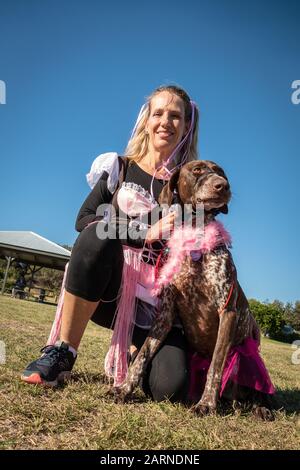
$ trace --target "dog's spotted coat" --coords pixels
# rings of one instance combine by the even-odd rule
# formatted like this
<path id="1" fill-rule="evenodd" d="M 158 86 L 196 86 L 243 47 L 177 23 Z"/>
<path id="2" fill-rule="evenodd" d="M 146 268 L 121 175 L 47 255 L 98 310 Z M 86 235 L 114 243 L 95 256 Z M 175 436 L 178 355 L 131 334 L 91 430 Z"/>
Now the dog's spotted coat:
<path id="1" fill-rule="evenodd" d="M 174 277 L 171 285 L 164 287 L 160 295 L 161 302 L 160 311 L 146 340 L 129 371 L 126 379 L 122 386 L 115 390 L 116 399 L 122 401 L 128 398 L 137 385 L 149 362 L 170 330 L 176 313 L 180 314 L 186 337 L 191 347 L 203 357 L 210 358 L 211 362 L 204 391 L 200 401 L 193 407 L 194 411 L 203 414 L 216 411 L 224 364 L 231 346 L 240 344 L 245 338 L 250 337 L 259 340 L 259 329 L 249 309 L 247 300 L 237 280 L 237 274 L 230 251 L 223 245 L 208 253 L 203 254 L 199 261 L 194 261 L 188 255 L 182 264 L 180 272 Z M 206 161 L 195 161 L 187 164 L 174 175 L 162 193 L 160 202 L 171 205 L 173 191 L 176 186 L 182 203 L 193 204 L 200 201 L 204 203 L 205 213 L 204 223 L 214 220 L 216 212 L 227 212 L 227 205 L 231 195 L 228 181 L 222 169 L 212 162 Z M 269 409 L 267 397 L 259 397 L 261 403 L 255 407 L 257 415 L 265 419 L 273 419 L 272 413 Z M 213 207 L 211 201 L 217 203 L 218 211 Z"/>

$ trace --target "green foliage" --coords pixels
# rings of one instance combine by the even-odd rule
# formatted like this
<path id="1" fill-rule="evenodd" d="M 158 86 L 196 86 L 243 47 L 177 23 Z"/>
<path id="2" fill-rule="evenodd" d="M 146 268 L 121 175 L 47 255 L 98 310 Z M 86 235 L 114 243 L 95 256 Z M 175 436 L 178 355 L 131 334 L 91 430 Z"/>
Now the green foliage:
<path id="1" fill-rule="evenodd" d="M 60 290 L 63 278 L 63 273 L 64 272 L 53 269 L 47 268 L 43 268 L 35 274 L 35 285 L 36 285 L 43 288 L 54 291 L 57 295 L 60 291 Z"/>
<path id="2" fill-rule="evenodd" d="M 300 301 L 296 301 L 295 304 L 294 308 L 293 308 L 291 317 L 289 322 L 294 328 L 296 330 L 300 332 Z"/>
<path id="3" fill-rule="evenodd" d="M 283 326 L 285 323 L 282 310 L 276 303 L 268 304 L 262 303 L 254 299 L 250 299 L 249 304 L 250 304 L 250 308 L 261 329 L 264 334 L 268 334 L 272 338 L 276 338 L 276 335 L 279 335 Z"/>
<path id="4" fill-rule="evenodd" d="M 282 312 L 285 322 L 290 325 L 296 330 L 300 331 L 300 301 L 296 301 L 294 306 L 293 304 L 289 302 L 284 305 L 283 303 L 278 300 L 275 300 L 272 304 L 278 306 Z"/>
<path id="5" fill-rule="evenodd" d="M 284 334 L 282 330 L 284 325 L 289 324 L 296 330 L 300 330 L 300 302 L 296 302 L 295 308 L 291 303 L 285 304 L 279 300 L 275 300 L 271 303 L 262 303 L 254 299 L 250 299 L 249 302 L 250 308 L 261 329 L 264 334 L 269 336 L 270 338 L 285 342 L 291 343 L 295 340 L 300 338 L 299 334 L 297 332 L 288 335 Z M 296 310 L 296 306 L 298 307 L 298 311 Z"/>

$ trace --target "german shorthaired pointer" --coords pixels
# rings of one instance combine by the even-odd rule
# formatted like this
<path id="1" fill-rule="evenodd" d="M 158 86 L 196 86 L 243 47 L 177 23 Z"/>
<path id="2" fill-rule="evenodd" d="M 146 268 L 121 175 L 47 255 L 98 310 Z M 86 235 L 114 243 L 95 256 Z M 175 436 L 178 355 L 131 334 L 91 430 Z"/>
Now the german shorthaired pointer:
<path id="1" fill-rule="evenodd" d="M 259 341 L 260 335 L 258 327 L 250 311 L 247 300 L 237 280 L 236 271 L 231 255 L 227 247 L 223 245 L 212 251 L 203 254 L 200 262 L 186 256 L 179 271 L 170 284 L 164 287 L 160 293 L 161 307 L 154 324 L 145 342 L 128 372 L 125 382 L 115 390 L 116 401 L 124 402 L 136 387 L 148 364 L 171 328 L 176 312 L 180 315 L 189 345 L 203 357 L 211 360 L 207 375 L 205 387 L 200 401 L 192 407 L 195 412 L 202 415 L 216 411 L 222 383 L 222 375 L 228 353 L 233 346 L 240 345 L 247 337 Z M 198 202 L 204 205 L 204 226 L 213 221 L 217 213 L 228 213 L 227 205 L 231 197 L 229 182 L 223 170 L 212 161 L 194 161 L 186 164 L 174 174 L 161 193 L 160 203 L 172 204 L 174 191 L 178 193 L 180 204 L 192 204 L 193 208 Z M 263 419 L 269 420 L 273 419 L 272 406 L 268 394 L 250 389 L 254 413 Z"/>

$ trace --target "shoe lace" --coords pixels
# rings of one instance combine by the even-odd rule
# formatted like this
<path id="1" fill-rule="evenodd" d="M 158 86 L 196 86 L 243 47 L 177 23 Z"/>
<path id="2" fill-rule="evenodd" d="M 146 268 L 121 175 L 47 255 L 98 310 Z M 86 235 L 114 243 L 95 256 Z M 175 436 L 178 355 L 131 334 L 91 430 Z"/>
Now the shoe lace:
<path id="1" fill-rule="evenodd" d="M 51 365 L 55 363 L 55 362 L 63 357 L 64 357 L 64 353 L 65 351 L 58 346 L 46 346 L 41 349 L 41 351 L 44 355 L 40 358 L 44 363 L 45 359 L 49 365 Z"/>

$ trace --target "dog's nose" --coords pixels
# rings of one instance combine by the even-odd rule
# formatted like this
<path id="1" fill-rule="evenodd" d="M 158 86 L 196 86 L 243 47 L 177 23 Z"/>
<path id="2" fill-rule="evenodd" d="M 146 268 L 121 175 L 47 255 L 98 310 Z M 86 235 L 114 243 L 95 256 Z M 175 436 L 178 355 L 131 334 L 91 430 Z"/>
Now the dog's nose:
<path id="1" fill-rule="evenodd" d="M 226 192 L 229 188 L 229 185 L 227 181 L 225 180 L 219 180 L 215 182 L 213 186 L 214 188 L 217 192 L 221 192 L 225 190 Z"/>

